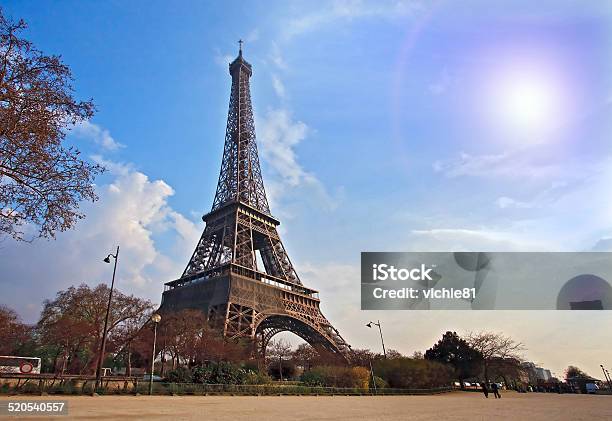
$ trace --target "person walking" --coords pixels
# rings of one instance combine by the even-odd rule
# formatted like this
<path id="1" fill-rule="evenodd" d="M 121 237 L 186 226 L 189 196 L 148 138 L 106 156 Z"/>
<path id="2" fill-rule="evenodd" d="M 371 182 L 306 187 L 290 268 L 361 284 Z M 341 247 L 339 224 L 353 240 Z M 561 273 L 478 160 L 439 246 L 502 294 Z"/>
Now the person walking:
<path id="1" fill-rule="evenodd" d="M 489 394 L 488 388 L 486 382 L 482 382 L 481 385 L 482 390 L 485 397 L 486 398 L 488 398 L 488 394 Z"/>
<path id="2" fill-rule="evenodd" d="M 499 398 L 501 398 L 501 396 L 498 389 L 498 384 L 494 382 L 493 381 L 492 386 L 493 393 L 496 399 Z"/>

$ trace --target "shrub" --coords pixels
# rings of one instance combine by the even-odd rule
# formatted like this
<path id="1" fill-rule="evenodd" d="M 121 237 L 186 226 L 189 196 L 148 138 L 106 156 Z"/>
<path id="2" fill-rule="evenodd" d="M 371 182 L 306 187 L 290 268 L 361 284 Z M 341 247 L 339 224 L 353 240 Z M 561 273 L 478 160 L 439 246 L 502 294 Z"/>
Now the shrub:
<path id="1" fill-rule="evenodd" d="M 320 370 L 315 368 L 305 372 L 301 376 L 301 381 L 307 386 L 315 387 L 320 386 L 325 386 L 325 378 Z"/>
<path id="2" fill-rule="evenodd" d="M 374 381 L 372 381 L 372 377 L 370 375 L 369 380 L 369 387 L 370 389 L 374 389 L 374 385 L 377 387 L 375 387 L 378 391 L 378 389 L 382 389 L 388 387 L 388 385 L 386 381 L 380 377 L 376 376 L 374 376 Z"/>
<path id="3" fill-rule="evenodd" d="M 301 377 L 302 382 L 308 386 L 321 386 L 332 387 L 355 388 L 368 388 L 369 371 L 362 367 L 325 366 L 318 366 L 304 373 Z"/>
<path id="4" fill-rule="evenodd" d="M 285 380 L 290 379 L 294 377 L 296 372 L 296 367 L 294 362 L 286 360 L 282 360 L 279 367 L 279 361 L 272 360 L 268 367 L 268 374 L 274 378 L 279 379 L 281 378 L 280 371 L 282 368 L 282 378 Z"/>
<path id="5" fill-rule="evenodd" d="M 390 387 L 395 388 L 431 388 L 447 386 L 450 384 L 453 374 L 453 369 L 450 367 L 437 362 L 420 359 L 402 358 L 380 360 L 375 364 L 374 371 L 387 382 Z"/>
<path id="6" fill-rule="evenodd" d="M 193 379 L 192 373 L 190 369 L 186 367 L 179 367 L 176 369 L 168 372 L 166 376 L 165 381 L 172 383 L 192 383 Z"/>
<path id="7" fill-rule="evenodd" d="M 216 363 L 211 363 L 205 366 L 197 367 L 193 370 L 193 383 L 216 384 L 264 384 L 268 383 L 272 380 L 266 375 L 250 369 L 245 369 L 229 362 L 220 362 Z"/>
<path id="8" fill-rule="evenodd" d="M 265 373 L 261 373 L 257 371 L 250 370 L 246 370 L 246 372 L 244 380 L 244 384 L 251 385 L 255 385 L 268 384 L 272 382 L 272 378 Z"/>

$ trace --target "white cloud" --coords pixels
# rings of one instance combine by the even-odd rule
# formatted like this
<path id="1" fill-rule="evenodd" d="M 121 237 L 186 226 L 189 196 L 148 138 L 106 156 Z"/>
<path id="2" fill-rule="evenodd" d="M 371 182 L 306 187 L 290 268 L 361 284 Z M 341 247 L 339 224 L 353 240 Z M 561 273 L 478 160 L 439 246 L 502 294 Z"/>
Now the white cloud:
<path id="1" fill-rule="evenodd" d="M 524 209 L 533 207 L 533 204 L 526 202 L 519 201 L 505 196 L 497 198 L 496 202 L 497 206 L 502 209 L 511 208 L 515 208 Z"/>
<path id="2" fill-rule="evenodd" d="M 286 96 L 286 91 L 285 87 L 280 78 L 276 74 L 272 74 L 271 79 L 272 77 L 272 81 L 273 87 L 275 92 L 279 98 L 284 99 Z"/>
<path id="3" fill-rule="evenodd" d="M 276 109 L 268 111 L 258 124 L 260 134 L 259 141 L 262 147 L 262 154 L 264 158 L 280 177 L 290 185 L 295 186 L 309 176 L 303 169 L 298 162 L 294 149 L 299 143 L 305 139 L 308 133 L 308 128 L 306 124 L 300 121 L 293 121 L 288 110 L 280 109 Z"/>
<path id="4" fill-rule="evenodd" d="M 281 70 L 285 70 L 288 68 L 287 63 L 286 63 L 279 47 L 277 43 L 276 42 L 272 42 L 271 46 L 271 50 L 269 56 L 271 62 Z"/>
<path id="5" fill-rule="evenodd" d="M 87 120 L 84 120 L 74 125 L 71 129 L 70 133 L 80 138 L 85 138 L 91 140 L 105 150 L 112 151 L 125 147 L 126 146 L 114 140 L 109 131 Z"/>
<path id="6" fill-rule="evenodd" d="M 598 240 L 594 246 L 592 247 L 591 251 L 604 252 L 612 252 L 612 238 L 608 237 L 606 237 Z"/>
<path id="7" fill-rule="evenodd" d="M 258 141 L 261 147 L 261 155 L 272 172 L 266 179 L 267 192 L 271 203 L 278 202 L 283 195 L 294 194 L 298 191 L 304 193 L 301 197 L 314 198 L 314 202 L 326 209 L 334 209 L 337 205 L 337 201 L 328 194 L 325 188 L 315 175 L 304 170 L 298 161 L 295 149 L 299 143 L 305 139 L 310 130 L 306 124 L 300 121 L 294 121 L 289 111 L 284 109 L 271 109 L 262 118 L 258 118 L 257 125 L 259 134 Z"/>
<path id="8" fill-rule="evenodd" d="M 451 160 L 434 162 L 433 167 L 434 171 L 443 173 L 449 177 L 455 177 L 467 175 L 470 176 L 477 176 L 487 174 L 493 171 L 499 172 L 501 167 L 505 169 L 501 172 L 508 172 L 504 164 L 508 165 L 512 163 L 509 159 L 509 153 L 485 155 L 472 155 L 465 153 L 461 153 L 459 158 Z"/>
<path id="9" fill-rule="evenodd" d="M 534 239 L 529 232 L 524 233 L 508 230 L 498 230 L 486 228 L 473 229 L 455 228 L 438 228 L 440 229 L 412 230 L 409 243 L 417 251 L 532 251 L 551 251 L 559 248 L 554 244 L 540 239 Z"/>
<path id="10" fill-rule="evenodd" d="M 215 63 L 225 69 L 227 69 L 228 66 L 235 58 L 236 57 L 230 54 L 223 54 L 219 49 L 215 49 L 214 58 Z"/>
<path id="11" fill-rule="evenodd" d="M 123 163 L 112 161 L 106 159 L 102 156 L 98 154 L 91 155 L 92 160 L 98 164 L 104 166 L 105 168 L 110 174 L 118 176 L 119 175 L 126 175 L 131 172 L 135 171 L 133 164 L 129 163 Z"/>
<path id="12" fill-rule="evenodd" d="M 168 198 L 175 193 L 172 188 L 162 180 L 151 180 L 144 174 L 134 170 L 128 165 L 113 164 L 111 172 L 116 177 L 108 184 L 96 188 L 100 201 L 82 206 L 87 218 L 78 222 L 73 230 L 58 234 L 55 241 L 38 240 L 28 244 L 7 240 L 0 251 L 0 265 L 2 272 L 0 287 L 3 292 L 1 300 L 6 305 L 15 306 L 15 301 L 9 297 L 21 297 L 18 310 L 27 321 L 36 321 L 42 301 L 54 297 L 56 291 L 85 282 L 92 285 L 102 282 L 108 282 L 111 274 L 109 267 L 102 262 L 102 258 L 119 244 L 120 248 L 116 285 L 122 292 L 133 293 L 159 303 L 164 283 L 180 276 L 202 228 L 168 206 Z M 156 234 L 168 233 L 172 244 L 164 248 L 155 240 Z"/>
<path id="13" fill-rule="evenodd" d="M 382 0 L 374 2 L 363 0 L 336 0 L 323 3 L 323 7 L 317 8 L 317 11 L 312 13 L 302 13 L 299 17 L 292 19 L 284 25 L 283 29 L 285 38 L 289 39 L 295 36 L 318 29 L 322 26 L 331 24 L 339 20 L 348 21 L 360 18 L 375 18 L 394 19 L 400 17 L 411 15 L 422 9 L 421 3 L 413 0 Z"/>
<path id="14" fill-rule="evenodd" d="M 473 155 L 463 152 L 455 159 L 435 161 L 432 166 L 434 171 L 441 173 L 450 178 L 465 176 L 484 177 L 491 177 L 495 176 L 508 177 L 519 177 L 523 179 L 527 177 L 536 178 L 543 178 L 560 175 L 567 172 L 567 167 L 562 167 L 556 164 L 548 164 L 532 162 L 532 156 L 528 151 L 522 150 L 516 150 L 514 151 L 506 151 L 496 154 Z"/>
<path id="15" fill-rule="evenodd" d="M 257 41 L 260 37 L 260 33 L 258 28 L 254 28 L 253 30 L 249 32 L 247 36 L 245 37 L 245 41 L 251 43 Z"/>

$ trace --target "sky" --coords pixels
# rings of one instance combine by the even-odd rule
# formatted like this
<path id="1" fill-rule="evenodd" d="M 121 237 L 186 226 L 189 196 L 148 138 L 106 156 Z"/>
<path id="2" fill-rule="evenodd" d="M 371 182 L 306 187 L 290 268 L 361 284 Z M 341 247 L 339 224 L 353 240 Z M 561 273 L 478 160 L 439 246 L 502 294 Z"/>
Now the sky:
<path id="1" fill-rule="evenodd" d="M 73 284 L 109 282 L 112 268 L 101 259 L 121 245 L 116 287 L 159 303 L 164 282 L 179 278 L 204 227 L 200 217 L 210 210 L 220 168 L 231 80 L 226 66 L 237 54 L 237 39 L 244 39 L 244 56 L 253 66 L 251 86 L 259 151 L 266 190 L 286 248 L 305 285 L 320 290 L 323 312 L 353 347 L 380 349 L 378 334 L 364 326 L 370 320 L 381 320 L 387 346 L 407 354 L 429 348 L 447 329 L 461 333 L 484 330 L 500 331 L 526 344 L 525 358 L 561 374 L 570 363 L 597 377 L 600 363 L 612 367 L 611 312 L 542 311 L 360 311 L 359 262 L 361 251 L 612 251 L 612 147 L 612 6 L 599 1 L 329 1 L 201 2 L 121 1 L 0 1 L 6 15 L 28 21 L 27 37 L 48 54 L 59 54 L 73 71 L 76 97 L 95 100 L 97 114 L 69 132 L 67 142 L 77 146 L 87 158 L 106 165 L 107 172 L 95 181 L 100 201 L 81 206 L 87 217 L 55 240 L 18 243 L 6 238 L 0 244 L 0 303 L 15 308 L 26 322 L 36 322 L 43 302 Z"/>

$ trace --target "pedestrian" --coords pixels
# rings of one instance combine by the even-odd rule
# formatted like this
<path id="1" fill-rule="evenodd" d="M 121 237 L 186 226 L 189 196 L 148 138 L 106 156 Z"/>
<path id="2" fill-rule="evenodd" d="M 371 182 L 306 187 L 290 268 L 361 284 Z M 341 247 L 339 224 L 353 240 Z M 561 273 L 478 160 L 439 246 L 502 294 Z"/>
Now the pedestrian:
<path id="1" fill-rule="evenodd" d="M 492 382 L 492 387 L 493 393 L 496 399 L 499 398 L 501 398 L 501 396 L 498 389 L 498 384 L 494 382 L 493 384 Z"/>
<path id="2" fill-rule="evenodd" d="M 487 387 L 486 382 L 482 382 L 481 385 L 482 391 L 486 398 L 488 398 L 488 396 L 489 392 Z"/>

